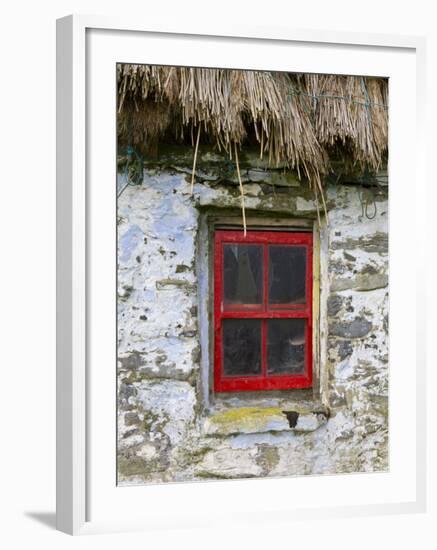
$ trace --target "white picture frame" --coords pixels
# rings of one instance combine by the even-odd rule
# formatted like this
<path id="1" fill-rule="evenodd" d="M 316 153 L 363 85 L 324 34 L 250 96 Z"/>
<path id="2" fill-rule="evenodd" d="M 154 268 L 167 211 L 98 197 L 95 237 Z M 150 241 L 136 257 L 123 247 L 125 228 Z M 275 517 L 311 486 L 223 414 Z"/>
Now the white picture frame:
<path id="1" fill-rule="evenodd" d="M 391 436 L 402 440 L 402 428 L 415 435 L 409 441 L 410 463 L 406 452 L 403 460 L 409 469 L 406 484 L 398 493 L 392 488 L 400 482 L 395 476 L 379 499 L 357 497 L 326 504 L 309 505 L 319 490 L 334 491 L 341 483 L 340 476 L 307 479 L 238 481 L 120 488 L 115 488 L 115 470 L 108 486 L 115 459 L 108 451 L 115 424 L 110 402 L 115 400 L 110 377 L 100 371 L 94 355 L 97 342 L 113 330 L 111 312 L 106 323 L 104 308 L 99 312 L 113 280 L 96 293 L 95 244 L 112 222 L 114 203 L 103 200 L 96 214 L 95 173 L 104 154 L 108 160 L 108 171 L 100 175 L 106 183 L 114 171 L 115 147 L 114 134 L 91 122 L 94 90 L 89 87 L 96 65 L 93 56 L 101 51 L 109 65 L 115 61 L 184 64 L 184 47 L 174 49 L 174 44 L 196 40 L 210 46 L 216 40 L 235 49 L 233 60 L 246 59 L 245 65 L 258 69 L 263 50 L 269 57 L 273 48 L 329 49 L 333 64 L 326 71 L 350 74 L 354 54 L 359 48 L 363 58 L 382 59 L 382 52 L 393 52 L 393 61 L 387 60 L 375 71 L 380 74 L 385 63 L 393 62 L 393 86 L 402 86 L 400 77 L 396 85 L 396 76 L 406 72 L 412 86 L 390 96 L 390 182 L 414 177 L 416 193 L 425 193 L 423 92 L 425 75 L 425 40 L 419 37 L 324 32 L 287 29 L 239 27 L 219 28 L 184 28 L 150 25 L 141 21 L 74 15 L 57 21 L 57 528 L 71 535 L 131 529 L 148 529 L 167 526 L 206 525 L 220 520 L 214 512 L 202 516 L 200 505 L 197 513 L 177 514 L 177 507 L 188 498 L 199 503 L 213 499 L 218 509 L 228 497 L 247 503 L 244 520 L 283 518 L 292 510 L 295 518 L 301 518 L 424 511 L 426 502 L 425 428 L 426 424 L 425 379 L 425 290 L 419 279 L 425 274 L 424 245 L 418 242 L 414 250 L 416 270 L 415 298 L 410 308 L 415 328 L 415 341 L 404 353 L 403 365 L 413 362 L 411 398 L 415 412 L 400 423 L 396 414 L 401 412 L 400 403 L 391 393 Z M 415 102 L 409 104 L 402 124 L 407 124 L 416 146 L 409 154 L 415 164 L 402 171 L 397 164 L 405 144 L 404 127 L 398 125 L 396 117 L 403 94 Z M 347 484 L 368 485 L 369 495 L 383 484 L 383 475 L 396 475 L 394 462 L 390 474 L 349 474 Z M 390 232 L 401 231 L 400 219 L 405 202 L 396 191 L 390 199 Z M 309 496 L 307 505 L 282 499 L 283 487 L 291 482 L 296 489 L 304 483 Z M 112 118 L 107 129 L 114 131 L 115 104 L 110 112 L 116 81 L 101 103 L 101 114 Z M 160 42 L 160 56 L 150 55 L 146 57 L 134 47 L 142 38 Z M 102 266 L 108 267 L 112 253 L 115 278 L 114 239 L 109 235 L 106 250 L 102 251 Z M 425 219 L 416 214 L 411 221 L 412 242 L 425 225 Z M 394 293 L 405 283 L 405 276 L 391 270 L 390 287 Z M 396 326 L 396 303 L 391 303 L 390 326 L 402 336 L 401 328 Z M 103 423 L 98 447 L 103 450 L 97 460 L 95 419 Z M 266 503 L 276 494 L 275 505 L 257 504 L 254 495 L 261 489 Z M 390 236 L 391 266 L 395 266 L 397 242 Z M 227 65 L 224 52 L 211 59 L 211 65 Z M 232 507 L 224 509 L 222 518 L 239 520 Z M 104 86 L 110 75 L 101 62 L 100 86 Z M 89 512 L 101 502 L 111 503 L 97 514 Z M 304 55 L 301 65 L 295 62 L 291 70 L 306 71 Z M 103 143 L 96 154 L 93 144 L 99 135 Z M 96 483 L 96 459 L 103 475 Z M 101 388 L 101 397 L 96 397 L 96 380 Z M 187 57 L 185 65 L 193 64 L 194 57 Z M 100 314 L 102 327 L 94 330 Z M 121 36 L 126 38 L 123 48 L 118 40 Z M 166 506 L 169 501 L 175 502 L 173 508 Z M 139 511 L 131 514 L 126 506 Z M 151 508 L 145 514 L 144 502 Z M 249 53 L 257 45 L 257 54 Z"/>

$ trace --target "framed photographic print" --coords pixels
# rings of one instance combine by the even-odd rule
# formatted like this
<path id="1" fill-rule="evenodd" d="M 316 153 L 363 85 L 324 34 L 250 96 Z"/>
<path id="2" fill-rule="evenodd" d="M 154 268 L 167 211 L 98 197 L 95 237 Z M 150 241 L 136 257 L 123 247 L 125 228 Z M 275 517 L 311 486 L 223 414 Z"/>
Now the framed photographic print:
<path id="1" fill-rule="evenodd" d="M 101 530 L 186 525 L 260 518 L 298 517 L 423 510 L 425 498 L 423 414 L 425 365 L 423 343 L 423 223 L 414 202 L 424 188 L 420 92 L 423 75 L 423 41 L 417 38 L 350 35 L 255 29 L 157 29 L 128 22 L 73 16 L 58 21 L 58 529 L 74 534 Z"/>

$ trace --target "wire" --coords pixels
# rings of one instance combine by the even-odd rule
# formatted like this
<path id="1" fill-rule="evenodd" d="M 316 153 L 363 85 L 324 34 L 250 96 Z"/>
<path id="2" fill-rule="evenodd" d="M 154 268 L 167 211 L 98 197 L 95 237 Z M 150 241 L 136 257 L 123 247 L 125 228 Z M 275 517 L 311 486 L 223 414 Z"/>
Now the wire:
<path id="1" fill-rule="evenodd" d="M 126 151 L 127 159 L 124 168 L 124 172 L 126 183 L 118 193 L 117 197 L 118 199 L 128 186 L 137 186 L 142 184 L 143 180 L 143 159 L 141 155 L 130 145 L 128 145 Z"/>
<path id="2" fill-rule="evenodd" d="M 360 218 L 366 217 L 367 219 L 372 220 L 376 217 L 377 211 L 377 207 L 375 198 L 374 194 L 372 190 L 368 188 L 364 189 L 365 190 L 359 192 L 359 197 L 361 205 L 362 211 Z M 368 212 L 369 205 L 373 205 L 373 215 L 370 216 Z"/>
<path id="3" fill-rule="evenodd" d="M 370 101 L 370 99 L 366 89 L 365 94 L 367 97 L 367 101 L 360 101 L 352 98 L 354 96 L 345 96 L 326 94 L 311 94 L 297 90 L 299 91 L 293 90 L 288 93 L 289 96 L 304 96 L 313 99 L 314 104 L 318 99 L 334 99 L 348 101 L 355 104 L 361 105 L 368 108 L 371 107 L 378 107 L 388 111 L 388 106 L 385 104 Z"/>

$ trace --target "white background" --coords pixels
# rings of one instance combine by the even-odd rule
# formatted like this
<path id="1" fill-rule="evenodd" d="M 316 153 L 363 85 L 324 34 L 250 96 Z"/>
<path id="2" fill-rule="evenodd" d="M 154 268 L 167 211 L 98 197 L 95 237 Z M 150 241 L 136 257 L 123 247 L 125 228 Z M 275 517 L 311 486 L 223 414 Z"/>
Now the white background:
<path id="1" fill-rule="evenodd" d="M 55 427 L 55 288 L 54 284 L 55 256 L 55 19 L 72 12 L 138 15 L 145 21 L 171 17 L 173 22 L 198 22 L 211 18 L 227 27 L 233 21 L 240 24 L 281 25 L 305 28 L 388 33 L 429 34 L 428 66 L 429 70 L 428 97 L 429 159 L 435 155 L 435 142 L 430 129 L 436 125 L 436 96 L 437 39 L 432 4 L 419 0 L 405 7 L 399 2 L 369 0 L 365 3 L 346 1 L 278 2 L 239 2 L 222 0 L 217 2 L 169 1 L 148 6 L 144 1 L 59 1 L 55 2 L 16 2 L 2 11 L 1 48 L 2 84 L 0 88 L 2 172 L 1 221 L 2 254 L 1 285 L 2 292 L 1 417 L 1 521 L 0 541 L 5 548 L 91 548 L 97 545 L 113 548 L 128 544 L 153 548 L 289 548 L 299 546 L 309 548 L 430 548 L 436 545 L 436 520 L 435 475 L 431 472 L 429 513 L 425 515 L 355 519 L 284 522 L 240 526 L 229 529 L 225 525 L 213 532 L 204 530 L 163 532 L 72 538 L 54 531 L 55 461 L 54 433 Z M 436 406 L 431 391 L 435 384 L 436 354 L 432 347 L 437 324 L 430 314 L 428 356 L 430 463 L 437 464 L 435 428 Z M 430 172 L 430 198 L 423 203 L 429 214 L 429 244 L 435 252 L 434 202 L 436 195 Z M 430 254 L 429 278 L 432 283 L 435 266 L 434 254 Z M 436 311 L 436 297 L 429 291 L 429 312 Z"/>

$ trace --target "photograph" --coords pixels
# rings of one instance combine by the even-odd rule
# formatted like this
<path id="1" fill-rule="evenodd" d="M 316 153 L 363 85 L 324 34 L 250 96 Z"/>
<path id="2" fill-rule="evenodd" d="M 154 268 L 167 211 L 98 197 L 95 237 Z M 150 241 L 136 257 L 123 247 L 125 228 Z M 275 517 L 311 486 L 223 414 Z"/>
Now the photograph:
<path id="1" fill-rule="evenodd" d="M 159 483 L 313 475 L 388 472 L 389 468 L 389 363 L 388 318 L 389 298 L 388 124 L 389 79 L 357 75 L 291 73 L 257 70 L 148 65 L 119 63 L 116 70 L 117 181 L 113 184 L 117 199 L 117 288 L 113 290 L 117 305 L 117 436 L 117 485 L 126 486 Z"/>

